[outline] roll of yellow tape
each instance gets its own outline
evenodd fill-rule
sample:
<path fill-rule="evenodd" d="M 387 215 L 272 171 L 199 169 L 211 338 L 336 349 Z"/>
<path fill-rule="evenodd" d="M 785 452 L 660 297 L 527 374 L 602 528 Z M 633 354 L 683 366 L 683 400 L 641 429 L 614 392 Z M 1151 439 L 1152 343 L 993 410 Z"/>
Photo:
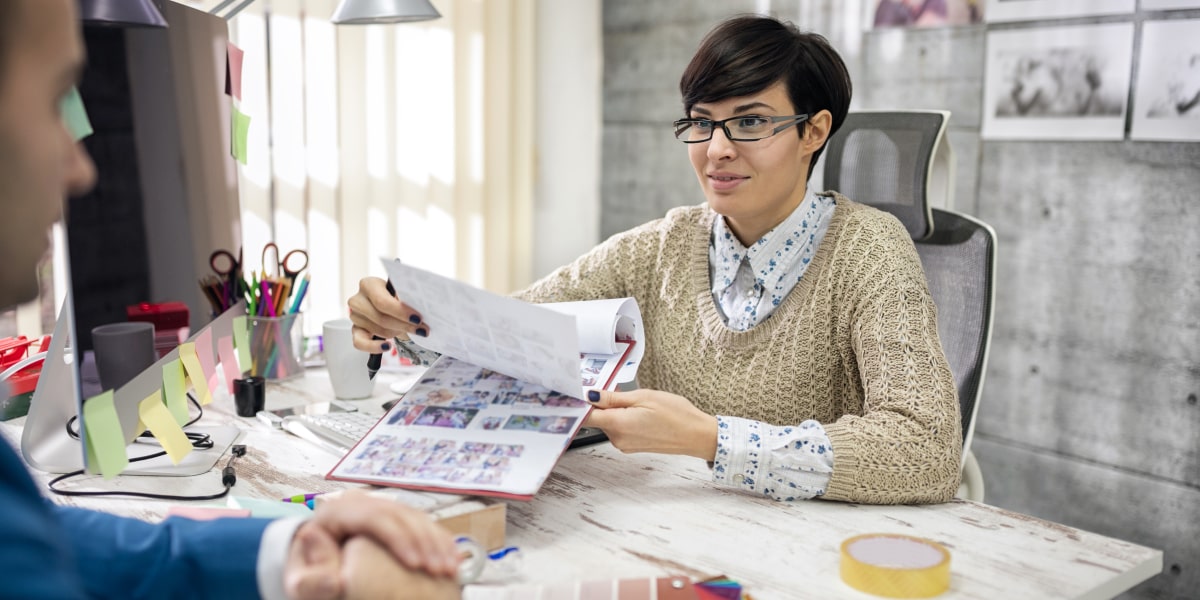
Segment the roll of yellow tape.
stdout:
<path fill-rule="evenodd" d="M 949 588 L 950 578 L 950 555 L 947 549 L 940 544 L 926 539 L 897 534 L 865 534 L 846 539 L 841 546 L 840 573 L 843 581 L 854 588 L 867 593 L 890 598 L 927 598 L 941 594 Z"/>

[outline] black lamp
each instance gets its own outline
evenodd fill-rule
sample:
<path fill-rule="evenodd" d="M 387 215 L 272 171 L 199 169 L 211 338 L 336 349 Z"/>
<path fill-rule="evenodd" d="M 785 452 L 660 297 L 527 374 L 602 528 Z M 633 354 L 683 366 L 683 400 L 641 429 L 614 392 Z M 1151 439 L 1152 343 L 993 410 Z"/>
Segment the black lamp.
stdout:
<path fill-rule="evenodd" d="M 81 19 L 89 25 L 99 25 L 117 27 L 151 27 L 164 28 L 168 26 L 166 21 L 152 0 L 78 0 Z"/>

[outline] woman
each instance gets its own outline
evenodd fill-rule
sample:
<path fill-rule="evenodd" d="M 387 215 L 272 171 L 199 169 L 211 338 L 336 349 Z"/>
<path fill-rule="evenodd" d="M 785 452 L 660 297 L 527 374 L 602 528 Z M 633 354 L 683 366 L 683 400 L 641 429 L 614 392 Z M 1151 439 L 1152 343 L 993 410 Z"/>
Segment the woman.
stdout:
<path fill-rule="evenodd" d="M 621 451 L 687 454 L 712 462 L 715 481 L 784 500 L 818 497 L 864 503 L 940 502 L 950 499 L 958 488 L 962 439 L 955 386 L 936 334 L 936 314 L 915 249 L 904 228 L 892 217 L 832 192 L 817 194 L 807 189 L 807 180 L 827 140 L 845 120 L 852 88 L 843 62 L 824 39 L 768 17 L 750 16 L 728 19 L 707 35 L 679 82 L 687 117 L 674 123 L 676 137 L 685 143 L 707 203 L 673 209 L 663 218 L 615 236 L 516 295 L 532 303 L 635 296 L 644 315 L 647 342 L 636 392 L 590 392 L 595 407 L 585 424 L 601 428 Z M 370 338 L 427 334 L 419 313 L 388 294 L 383 280 L 367 278 L 350 302 L 357 348 L 378 353 L 385 343 Z"/>

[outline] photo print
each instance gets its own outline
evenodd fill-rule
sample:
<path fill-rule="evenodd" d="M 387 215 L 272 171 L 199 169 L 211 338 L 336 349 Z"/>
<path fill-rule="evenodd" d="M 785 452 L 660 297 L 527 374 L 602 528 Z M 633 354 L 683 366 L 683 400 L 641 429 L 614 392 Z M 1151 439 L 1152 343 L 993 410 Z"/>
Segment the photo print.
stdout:
<path fill-rule="evenodd" d="M 1132 57 L 1133 23 L 1109 24 L 998 31 L 988 32 L 982 134 L 983 139 L 1057 140 L 1123 140 Z"/>
<path fill-rule="evenodd" d="M 1133 117 L 1130 137 L 1135 140 L 1200 141 L 1200 19 L 1185 20 L 1151 21 L 1143 23 L 1142 39 L 1133 107 Z"/>
<path fill-rule="evenodd" d="M 1132 13 L 1135 8 L 1135 0 L 988 0 L 985 11 L 987 22 L 1003 22 L 1026 21 L 1088 16 Z"/>
<path fill-rule="evenodd" d="M 873 0 L 870 18 L 874 28 L 914 27 L 919 28 L 964 25 L 982 22 L 984 0 Z"/>
<path fill-rule="evenodd" d="M 1146 11 L 1155 10 L 1172 10 L 1194 8 L 1200 8 L 1200 0 L 1142 0 L 1141 5 L 1141 9 Z"/>

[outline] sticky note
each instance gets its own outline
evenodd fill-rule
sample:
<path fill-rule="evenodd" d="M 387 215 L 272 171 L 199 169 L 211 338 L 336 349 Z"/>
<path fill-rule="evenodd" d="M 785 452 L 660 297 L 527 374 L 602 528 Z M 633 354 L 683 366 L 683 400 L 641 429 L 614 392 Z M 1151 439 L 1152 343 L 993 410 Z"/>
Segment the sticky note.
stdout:
<path fill-rule="evenodd" d="M 193 341 L 179 345 L 179 355 L 188 377 L 195 389 L 198 402 L 203 406 L 212 402 L 212 396 L 207 383 L 208 379 L 202 368 Z"/>
<path fill-rule="evenodd" d="M 195 520 L 210 520 L 228 517 L 250 517 L 250 510 L 244 509 L 237 509 L 218 507 L 176 506 L 169 508 L 166 514 L 169 517 L 174 516 L 187 518 Z"/>
<path fill-rule="evenodd" d="M 194 340 L 195 350 L 202 371 L 210 393 L 213 392 L 216 385 L 216 364 L 214 360 L 214 349 L 212 341 L 212 332 L 211 328 L 205 328 L 201 333 L 196 336 Z"/>
<path fill-rule="evenodd" d="M 238 316 L 233 319 L 232 324 L 232 331 L 234 339 L 234 345 L 237 351 L 239 366 L 239 372 L 245 372 L 250 370 L 251 364 L 251 353 L 249 341 L 249 337 L 248 320 L 246 316 Z"/>
<path fill-rule="evenodd" d="M 242 74 L 244 58 L 244 51 L 231 42 L 227 42 L 227 59 L 226 86 L 225 93 L 241 101 L 242 97 Z"/>
<path fill-rule="evenodd" d="M 243 165 L 247 165 L 247 147 L 248 133 L 251 120 L 249 116 L 244 114 L 235 106 L 231 108 L 231 152 L 233 157 Z"/>
<path fill-rule="evenodd" d="M 145 423 L 174 464 L 177 464 L 192 451 L 193 447 L 180 426 L 163 403 L 161 397 L 161 392 L 157 391 L 139 403 L 138 410 L 140 422 Z"/>
<path fill-rule="evenodd" d="M 114 404 L 113 392 L 109 390 L 86 400 L 83 405 L 83 418 L 90 459 L 94 457 L 96 461 L 92 466 L 96 467 L 106 480 L 118 475 L 129 464 L 125 451 L 125 438 L 121 428 Z"/>
<path fill-rule="evenodd" d="M 186 395 L 187 387 L 183 364 L 178 360 L 174 360 L 163 366 L 163 394 L 165 405 L 181 427 L 188 422 L 188 411 Z"/>
<path fill-rule="evenodd" d="M 249 510 L 251 515 L 256 518 L 277 518 L 298 516 L 303 517 L 308 517 L 312 515 L 312 510 L 303 503 L 294 503 L 243 497 L 230 497 L 229 503 L 231 507 Z"/>
<path fill-rule="evenodd" d="M 73 87 L 61 100 L 60 110 L 68 130 L 73 140 L 78 141 L 91 135 L 94 131 L 82 100 L 77 88 Z"/>
<path fill-rule="evenodd" d="M 218 340 L 218 349 L 219 359 L 224 375 L 228 391 L 231 396 L 234 392 L 234 380 L 241 378 L 241 372 L 238 366 L 238 360 L 236 352 L 233 346 L 233 340 L 231 336 L 224 336 Z"/>

